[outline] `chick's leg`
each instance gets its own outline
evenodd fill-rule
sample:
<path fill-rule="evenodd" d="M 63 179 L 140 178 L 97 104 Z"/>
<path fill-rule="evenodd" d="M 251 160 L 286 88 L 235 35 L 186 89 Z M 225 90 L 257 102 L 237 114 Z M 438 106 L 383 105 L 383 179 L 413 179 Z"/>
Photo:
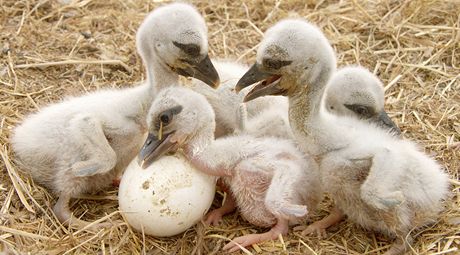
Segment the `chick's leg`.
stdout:
<path fill-rule="evenodd" d="M 70 198 L 70 196 L 66 194 L 61 194 L 61 195 L 58 200 L 53 209 L 54 212 L 58 219 L 63 225 L 69 226 L 74 226 L 80 229 L 85 227 L 91 223 L 76 218 L 73 216 L 69 208 Z"/>
<path fill-rule="evenodd" d="M 234 252 L 239 250 L 240 246 L 245 247 L 255 244 L 270 240 L 274 240 L 278 238 L 280 234 L 285 236 L 288 232 L 289 227 L 287 219 L 277 218 L 277 224 L 271 228 L 270 231 L 260 234 L 251 234 L 235 238 L 229 243 L 222 248 L 229 252 Z"/>
<path fill-rule="evenodd" d="M 89 176 L 108 172 L 114 168 L 117 162 L 117 157 L 115 152 L 110 145 L 104 133 L 102 125 L 99 120 L 89 115 L 82 114 L 73 118 L 69 124 L 72 136 L 74 136 L 72 140 L 79 144 L 76 144 L 80 149 L 83 155 L 84 160 L 76 162 L 70 167 L 75 175 L 76 176 Z"/>
<path fill-rule="evenodd" d="M 221 208 L 215 209 L 208 213 L 205 217 L 205 224 L 208 225 L 214 225 L 214 226 L 218 225 L 221 221 L 223 216 L 234 211 L 236 208 L 236 202 L 234 197 L 231 191 L 227 191 L 227 195 L 223 204 Z"/>
<path fill-rule="evenodd" d="M 339 222 L 343 219 L 344 215 L 342 211 L 336 206 L 334 206 L 331 211 L 329 215 L 322 219 L 313 223 L 307 227 L 301 226 L 294 228 L 294 230 L 303 230 L 301 235 L 306 235 L 316 233 L 319 237 L 323 238 L 326 237 L 326 229 L 331 226 Z"/>
<path fill-rule="evenodd" d="M 74 217 L 71 212 L 69 207 L 70 199 L 71 197 L 67 194 L 61 194 L 58 200 L 53 209 L 54 213 L 58 219 L 63 225 L 68 226 L 76 227 L 77 229 L 81 229 L 86 227 L 92 224 L 91 227 L 87 227 L 92 230 L 98 230 L 101 228 L 106 227 L 112 225 L 111 223 L 104 223 L 94 224 L 90 222 L 84 221 Z"/>

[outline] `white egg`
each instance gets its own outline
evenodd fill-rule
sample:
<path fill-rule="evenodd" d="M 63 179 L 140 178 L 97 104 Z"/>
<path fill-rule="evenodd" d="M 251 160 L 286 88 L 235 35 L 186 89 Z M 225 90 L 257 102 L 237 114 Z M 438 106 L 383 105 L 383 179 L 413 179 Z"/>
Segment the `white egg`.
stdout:
<path fill-rule="evenodd" d="M 119 189 L 119 206 L 126 219 L 131 226 L 138 231 L 143 231 L 147 234 L 160 237 L 172 236 L 182 232 L 199 222 L 211 205 L 215 192 L 215 182 L 216 178 L 205 174 L 193 168 L 185 158 L 179 153 L 172 156 L 165 156 L 153 163 L 148 168 L 142 169 L 138 164 L 136 157 L 127 168 L 122 177 Z"/>

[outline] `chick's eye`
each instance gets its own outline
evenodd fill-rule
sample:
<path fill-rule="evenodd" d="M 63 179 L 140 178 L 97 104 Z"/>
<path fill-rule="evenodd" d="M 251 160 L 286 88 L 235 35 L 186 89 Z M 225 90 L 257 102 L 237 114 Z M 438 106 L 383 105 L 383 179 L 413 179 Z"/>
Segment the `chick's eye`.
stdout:
<path fill-rule="evenodd" d="M 271 59 L 266 58 L 262 60 L 262 62 L 263 66 L 269 69 L 277 70 L 283 67 L 291 64 L 293 62 L 291 61 L 287 61 Z"/>
<path fill-rule="evenodd" d="M 192 43 L 187 44 L 183 43 L 178 43 L 180 42 L 173 41 L 173 45 L 180 49 L 181 50 L 186 54 L 192 57 L 198 57 L 200 54 L 200 50 L 201 50 L 199 45 Z"/>
<path fill-rule="evenodd" d="M 164 124 L 169 124 L 170 120 L 171 119 L 169 115 L 165 114 L 161 114 L 159 118 L 160 118 L 160 121 Z"/>
<path fill-rule="evenodd" d="M 367 115 L 368 113 L 368 109 L 366 107 L 362 106 L 356 108 L 356 112 L 361 115 Z"/>
<path fill-rule="evenodd" d="M 177 105 L 177 106 L 165 110 L 157 115 L 159 121 L 157 125 L 159 126 L 157 127 L 161 127 L 161 125 L 165 126 L 169 124 L 172 120 L 174 115 L 175 115 L 179 114 L 182 110 L 182 106 L 181 105 Z"/>
<path fill-rule="evenodd" d="M 352 111 L 356 114 L 360 116 L 360 117 L 364 117 L 366 118 L 370 117 L 370 116 L 372 112 L 372 108 L 371 110 L 368 106 L 356 104 L 344 104 L 345 107 Z"/>

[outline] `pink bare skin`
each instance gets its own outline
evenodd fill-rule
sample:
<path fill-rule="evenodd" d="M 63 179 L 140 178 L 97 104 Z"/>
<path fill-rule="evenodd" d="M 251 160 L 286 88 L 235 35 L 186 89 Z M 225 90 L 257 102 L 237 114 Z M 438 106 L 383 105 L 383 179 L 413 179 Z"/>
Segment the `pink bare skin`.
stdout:
<path fill-rule="evenodd" d="M 280 235 L 287 235 L 289 227 L 288 220 L 280 218 L 277 218 L 277 222 L 275 226 L 274 226 L 267 232 L 259 234 L 251 234 L 235 238 L 233 240 L 223 247 L 223 250 L 230 252 L 237 252 L 240 248 L 239 246 L 245 247 L 270 240 L 276 240 Z"/>
<path fill-rule="evenodd" d="M 230 252 L 237 252 L 241 247 L 245 247 L 270 240 L 274 240 L 278 238 L 280 234 L 283 235 L 287 234 L 289 229 L 289 220 L 281 217 L 275 217 L 275 225 L 267 232 L 259 234 L 251 234 L 235 238 L 233 240 L 223 247 L 223 250 Z M 214 210 L 207 214 L 206 217 L 205 224 L 211 225 L 216 225 L 220 223 L 223 215 L 227 214 L 235 210 L 237 206 L 237 202 L 229 187 L 221 180 L 220 187 L 224 190 L 228 190 L 227 194 L 228 194 L 227 198 L 222 207 Z M 200 161 L 197 157 L 193 157 L 193 154 L 189 154 L 190 150 L 185 149 L 184 152 L 192 164 L 199 169 L 204 172 L 212 175 L 216 175 L 222 177 L 227 177 L 234 178 L 230 170 L 223 169 L 222 167 L 211 168 L 204 162 Z M 256 206 L 254 210 L 258 207 Z"/>
<path fill-rule="evenodd" d="M 216 226 L 221 222 L 223 216 L 234 211 L 237 207 L 235 199 L 228 187 L 220 177 L 217 183 L 218 187 L 220 187 L 223 191 L 227 193 L 227 197 L 221 208 L 215 209 L 210 212 L 206 214 L 204 223 L 207 225 L 211 225 Z M 192 148 L 186 146 L 184 150 L 186 156 L 189 160 L 196 168 L 205 173 L 210 175 L 222 177 L 231 176 L 230 172 L 222 168 L 216 168 L 218 169 L 211 168 L 203 162 L 193 156 L 192 152 Z"/>
<path fill-rule="evenodd" d="M 344 215 L 342 211 L 336 206 L 334 206 L 331 211 L 329 215 L 322 219 L 318 221 L 316 221 L 308 226 L 300 226 L 293 229 L 296 230 L 303 230 L 301 235 L 308 235 L 316 233 L 317 236 L 321 238 L 325 238 L 327 236 L 326 229 L 331 226 L 338 223 L 339 222 L 344 218 Z"/>

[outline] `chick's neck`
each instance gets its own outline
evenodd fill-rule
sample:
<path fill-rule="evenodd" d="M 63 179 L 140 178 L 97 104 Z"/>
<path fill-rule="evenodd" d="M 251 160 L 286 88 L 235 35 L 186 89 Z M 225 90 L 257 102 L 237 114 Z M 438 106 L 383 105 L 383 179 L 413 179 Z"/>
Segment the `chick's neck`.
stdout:
<path fill-rule="evenodd" d="M 147 81 L 150 87 L 149 92 L 152 96 L 158 94 L 161 90 L 170 86 L 178 85 L 179 79 L 179 75 L 175 73 L 164 63 L 158 57 L 154 57 L 150 62 L 146 64 L 147 77 Z"/>
<path fill-rule="evenodd" d="M 304 141 L 301 145 L 304 152 L 314 155 L 321 154 L 323 151 L 318 143 L 317 134 L 323 132 L 324 123 L 323 116 L 323 96 L 332 71 L 326 68 L 314 81 L 304 81 L 302 85 L 295 86 L 297 88 L 289 97 L 289 120 L 294 133 L 298 137 L 302 137 Z"/>

